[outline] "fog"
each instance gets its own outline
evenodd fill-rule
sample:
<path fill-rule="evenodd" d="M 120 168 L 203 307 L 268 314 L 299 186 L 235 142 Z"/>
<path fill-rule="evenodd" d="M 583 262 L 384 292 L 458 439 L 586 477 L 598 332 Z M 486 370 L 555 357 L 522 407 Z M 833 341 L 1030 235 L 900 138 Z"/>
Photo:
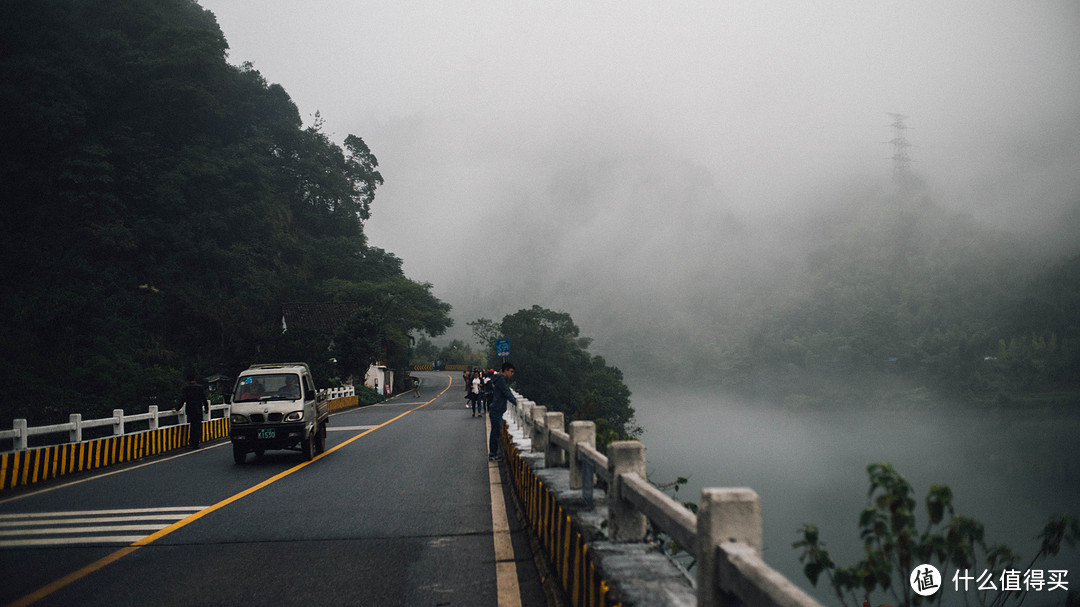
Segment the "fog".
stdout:
<path fill-rule="evenodd" d="M 215 13 L 230 45 L 231 63 L 251 62 L 270 82 L 283 84 L 309 126 L 319 111 L 325 132 L 340 143 L 350 133 L 363 137 L 378 158 L 384 179 L 365 230 L 373 244 L 401 256 L 407 276 L 433 284 L 435 294 L 455 307 L 453 337 L 469 338 L 466 321 L 502 315 L 533 304 L 568 311 L 601 350 L 611 334 L 659 313 L 675 326 L 692 328 L 714 309 L 746 296 L 762 276 L 784 275 L 815 235 L 805 228 L 818 209 L 839 202 L 888 197 L 892 185 L 891 112 L 905 114 L 912 168 L 935 202 L 1026 233 L 1050 230 L 1069 240 L 1076 231 L 1080 170 L 1080 4 L 1071 1 L 805 2 L 768 6 L 755 2 L 597 3 L 551 2 L 522 4 L 247 0 L 202 0 L 201 5 Z"/>
<path fill-rule="evenodd" d="M 1051 255 L 1077 252 L 1080 221 L 1080 4 L 1074 0 L 818 2 L 389 2 L 249 0 L 199 0 L 216 15 L 229 43 L 231 63 L 251 62 L 268 81 L 284 85 L 310 126 L 318 113 L 334 142 L 359 134 L 378 158 L 383 179 L 365 229 L 371 243 L 402 257 L 407 277 L 434 284 L 434 294 L 454 307 L 455 324 L 446 337 L 471 339 L 466 321 L 495 318 L 535 304 L 569 313 L 594 344 L 591 350 L 626 371 L 659 481 L 691 474 L 693 487 L 747 483 L 764 495 L 769 559 L 803 586 L 790 542 L 799 523 L 819 521 L 835 548 L 854 543 L 855 511 L 865 496 L 865 464 L 892 460 L 923 496 L 930 483 L 952 483 L 960 506 L 1012 540 L 1063 503 L 1054 487 L 1076 486 L 1075 460 L 1042 474 L 1024 475 L 1042 456 L 1037 453 L 1018 463 L 1007 455 L 1041 445 L 1069 445 L 1078 422 L 1047 439 L 1055 421 L 1022 432 L 997 417 L 971 427 L 961 412 L 924 423 L 894 413 L 837 419 L 828 410 L 791 424 L 775 411 L 721 403 L 715 394 L 670 394 L 664 386 L 644 385 L 641 352 L 678 353 L 680 342 L 724 340 L 718 318 L 727 318 L 788 284 L 838 208 L 918 198 L 1043 245 Z M 905 114 L 912 180 L 902 192 L 893 178 L 891 113 Z"/>

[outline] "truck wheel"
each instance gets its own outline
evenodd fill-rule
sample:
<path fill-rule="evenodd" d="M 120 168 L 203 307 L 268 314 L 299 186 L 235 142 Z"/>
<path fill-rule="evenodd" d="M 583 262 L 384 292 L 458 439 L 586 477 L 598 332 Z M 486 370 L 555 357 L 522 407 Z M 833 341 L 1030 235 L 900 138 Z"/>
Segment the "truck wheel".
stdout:
<path fill-rule="evenodd" d="M 240 447 L 234 444 L 233 448 L 233 452 L 234 462 L 239 465 L 245 464 L 246 459 L 246 451 Z"/>
<path fill-rule="evenodd" d="M 316 454 L 320 454 L 325 451 L 326 433 L 326 424 L 324 423 L 319 426 L 316 438 L 315 445 L 315 450 Z"/>
<path fill-rule="evenodd" d="M 315 447 L 317 431 L 312 433 L 310 437 L 302 440 L 301 445 L 302 456 L 304 461 L 311 461 L 315 456 Z"/>

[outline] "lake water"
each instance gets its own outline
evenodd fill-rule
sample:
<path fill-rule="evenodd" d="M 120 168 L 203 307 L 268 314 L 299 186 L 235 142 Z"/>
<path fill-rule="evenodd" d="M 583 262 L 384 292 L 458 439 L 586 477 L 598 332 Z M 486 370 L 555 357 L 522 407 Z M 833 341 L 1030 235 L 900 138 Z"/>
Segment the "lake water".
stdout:
<path fill-rule="evenodd" d="M 731 399 L 715 393 L 694 393 L 628 380 L 647 455 L 649 479 L 665 483 L 683 475 L 690 480 L 677 494 L 679 501 L 699 501 L 701 487 L 747 486 L 762 496 L 765 561 L 826 605 L 838 604 L 824 577 L 815 589 L 802 573 L 797 551 L 791 547 L 803 523 L 818 524 L 825 547 L 839 566 L 849 566 L 861 558 L 857 519 L 867 502 L 867 464 L 888 461 L 913 485 L 919 506 L 916 513 L 919 530 L 927 523 L 923 500 L 931 484 L 946 484 L 953 490 L 955 511 L 983 522 L 988 543 L 1004 543 L 1021 555 L 1023 569 L 1039 548 L 1035 537 L 1050 514 L 1065 511 L 1080 515 L 1080 407 L 1070 411 L 925 407 L 912 410 L 865 409 L 857 410 L 797 410 Z M 1032 569 L 1068 569 L 1069 589 L 1080 592 L 1080 550 L 1065 548 L 1060 557 L 1034 565 Z M 1024 605 L 1064 604 L 1065 593 L 1032 593 Z M 952 589 L 951 571 L 945 584 Z"/>

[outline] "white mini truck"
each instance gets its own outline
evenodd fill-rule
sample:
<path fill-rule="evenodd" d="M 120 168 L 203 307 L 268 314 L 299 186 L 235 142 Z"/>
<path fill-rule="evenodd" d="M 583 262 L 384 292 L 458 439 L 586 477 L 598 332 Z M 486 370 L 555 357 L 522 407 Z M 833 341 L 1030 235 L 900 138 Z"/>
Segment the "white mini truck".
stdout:
<path fill-rule="evenodd" d="M 232 397 L 230 421 L 230 435 L 235 463 L 243 464 L 249 451 L 261 457 L 266 450 L 299 448 L 306 462 L 325 450 L 326 428 L 329 416 L 329 400 L 316 392 L 309 367 L 306 363 L 254 364 L 239 376 Z"/>

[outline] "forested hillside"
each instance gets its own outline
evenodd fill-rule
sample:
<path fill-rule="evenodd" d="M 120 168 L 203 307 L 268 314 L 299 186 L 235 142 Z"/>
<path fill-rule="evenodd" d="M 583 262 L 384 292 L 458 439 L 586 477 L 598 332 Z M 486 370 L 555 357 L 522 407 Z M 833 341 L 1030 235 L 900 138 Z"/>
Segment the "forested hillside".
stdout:
<path fill-rule="evenodd" d="M 1080 390 L 1080 256 L 1047 258 L 1034 244 L 982 224 L 971 216 L 946 211 L 929 200 L 904 199 L 887 201 L 865 201 L 821 215 L 820 238 L 804 261 L 802 278 L 741 317 L 731 337 L 703 357 L 718 364 L 724 382 L 734 388 L 758 392 L 796 404 L 800 402 L 865 402 L 869 397 L 905 400 L 941 396 L 968 401 L 1077 403 Z"/>
<path fill-rule="evenodd" d="M 0 341 L 0 375 L 10 380 L 0 405 L 0 426 L 25 416 L 34 424 L 119 407 L 135 411 L 156 396 L 162 406 L 172 406 L 184 369 L 233 375 L 248 363 L 282 358 L 307 360 L 318 366 L 319 381 L 356 372 L 369 354 L 396 360 L 407 356 L 409 330 L 438 335 L 449 326 L 449 306 L 403 275 L 400 258 L 366 243 L 363 228 L 381 179 L 376 158 L 360 137 L 349 135 L 342 149 L 319 130 L 318 120 L 306 129 L 289 95 L 250 67 L 229 65 L 226 40 L 212 15 L 190 0 L 60 0 L 42 3 L 8 3 L 0 25 L 0 177 L 0 250 L 3 262 Z M 333 366 L 327 347 L 334 334 L 281 326 L 284 302 L 355 301 L 348 355 Z"/>

